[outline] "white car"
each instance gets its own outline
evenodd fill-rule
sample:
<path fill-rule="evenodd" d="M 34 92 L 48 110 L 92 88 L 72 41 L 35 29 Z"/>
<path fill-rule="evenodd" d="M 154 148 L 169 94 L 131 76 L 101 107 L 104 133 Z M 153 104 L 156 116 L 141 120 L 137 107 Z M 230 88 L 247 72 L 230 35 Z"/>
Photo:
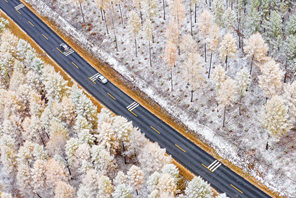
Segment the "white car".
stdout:
<path fill-rule="evenodd" d="M 98 79 L 101 83 L 105 84 L 109 81 L 102 75 L 100 75 L 97 77 L 97 81 Z"/>
<path fill-rule="evenodd" d="M 70 49 L 65 43 L 62 43 L 61 45 L 60 43 L 60 47 L 63 52 L 65 52 L 69 50 Z"/>

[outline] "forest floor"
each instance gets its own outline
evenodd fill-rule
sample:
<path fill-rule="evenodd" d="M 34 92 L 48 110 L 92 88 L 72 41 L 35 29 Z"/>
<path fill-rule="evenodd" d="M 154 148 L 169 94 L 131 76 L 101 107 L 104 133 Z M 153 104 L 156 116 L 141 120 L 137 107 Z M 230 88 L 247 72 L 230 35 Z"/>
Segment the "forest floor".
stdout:
<path fill-rule="evenodd" d="M 148 96 L 144 93 L 137 87 L 132 84 L 128 84 L 124 77 L 108 65 L 94 58 L 90 55 L 81 47 L 76 43 L 69 37 L 64 34 L 59 30 L 54 22 L 45 17 L 40 16 L 27 2 L 21 1 L 29 8 L 50 27 L 86 60 L 95 68 L 104 75 L 113 83 L 143 106 L 156 115 L 162 120 L 181 133 L 211 155 L 249 181 L 254 185 L 261 189 L 273 197 L 282 197 L 279 194 L 271 190 L 266 186 L 262 183 L 257 180 L 249 174 L 244 172 L 242 169 L 234 165 L 226 159 L 224 159 L 217 154 L 213 148 L 208 144 L 203 142 L 200 138 L 195 135 L 183 124 L 174 120 L 170 114 L 164 110 L 161 106 L 156 103 Z M 190 180 L 192 178 L 192 174 L 188 171 L 183 171 L 179 163 L 174 162 L 179 168 L 181 175 Z M 53 60 L 48 57 L 46 57 L 49 62 L 57 68 L 66 79 L 71 79 Z M 44 51 L 38 47 L 36 47 L 36 43 L 28 36 L 30 41 L 30 44 L 35 47 L 40 54 L 44 54 Z M 99 111 L 101 105 L 93 98 L 88 94 L 88 95 L 97 106 Z M 21 31 L 20 39 L 26 34 Z M 19 35 L 19 31 L 15 33 Z"/>

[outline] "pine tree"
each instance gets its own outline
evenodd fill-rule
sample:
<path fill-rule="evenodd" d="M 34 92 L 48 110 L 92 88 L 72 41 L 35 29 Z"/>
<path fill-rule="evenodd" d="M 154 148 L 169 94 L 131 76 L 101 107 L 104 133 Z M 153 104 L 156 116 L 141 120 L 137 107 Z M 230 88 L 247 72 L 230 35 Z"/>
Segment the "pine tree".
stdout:
<path fill-rule="evenodd" d="M 111 181 L 108 176 L 101 175 L 99 178 L 98 182 L 99 190 L 100 197 L 108 198 L 111 197 L 111 194 L 113 190 L 113 187 Z"/>
<path fill-rule="evenodd" d="M 90 125 L 90 126 L 95 128 L 96 126 L 97 111 L 97 107 L 93 104 L 90 98 L 89 98 L 84 94 L 82 94 L 79 98 L 78 104 L 76 104 L 74 103 L 76 107 L 76 112 L 77 114 L 82 116 L 86 118 L 86 119 Z"/>
<path fill-rule="evenodd" d="M 56 185 L 57 187 L 57 181 L 68 181 L 68 179 L 66 171 L 64 166 L 55 160 L 55 159 L 52 158 L 48 160 L 45 166 L 46 172 L 45 170 L 46 183 L 47 187 L 53 191 L 55 187 Z"/>
<path fill-rule="evenodd" d="M 285 46 L 286 60 L 286 72 L 284 80 L 285 83 L 286 81 L 287 74 L 289 76 L 291 83 L 295 77 L 296 69 L 295 65 L 296 61 L 296 36 L 292 35 L 289 35 L 286 40 L 285 43 L 284 48 Z"/>
<path fill-rule="evenodd" d="M 143 30 L 145 34 L 145 38 L 148 42 L 149 58 L 150 67 L 152 67 L 151 54 L 151 49 L 150 44 L 153 39 L 153 27 L 151 21 L 149 19 L 145 19 L 147 20 L 145 21 L 143 26 Z"/>
<path fill-rule="evenodd" d="M 212 19 L 213 17 L 211 13 L 207 10 L 204 10 L 200 16 L 199 19 L 199 32 L 200 38 L 204 40 L 204 47 L 205 59 L 205 63 L 206 61 L 206 40 L 209 34 L 210 28 L 212 23 Z"/>
<path fill-rule="evenodd" d="M 144 183 L 144 172 L 138 167 L 134 165 L 133 164 L 129 170 L 128 169 L 127 175 L 129 178 L 129 182 L 132 187 L 136 190 L 137 196 L 138 194 L 138 190 L 139 190 L 143 187 Z"/>
<path fill-rule="evenodd" d="M 4 171 L 9 175 L 11 176 L 15 174 L 16 170 L 16 166 L 17 164 L 16 160 L 17 156 L 15 144 L 15 140 L 10 136 L 6 134 L 5 134 L 0 137 L 1 152 L 1 161 L 3 165 L 3 171 Z"/>
<path fill-rule="evenodd" d="M 94 145 L 93 145 L 91 149 L 92 162 L 94 166 L 94 168 L 102 174 L 106 174 L 112 172 L 112 171 L 116 166 L 114 156 L 110 155 L 111 154 L 102 147 L 104 146 L 98 145 L 100 146 Z"/>
<path fill-rule="evenodd" d="M 21 195 L 25 197 L 30 197 L 31 194 L 32 196 L 33 189 L 31 185 L 31 180 L 32 180 L 31 176 L 31 172 L 29 166 L 25 164 L 21 163 L 18 166 L 17 178 L 17 182 L 18 188 L 20 192 Z"/>
<path fill-rule="evenodd" d="M 219 92 L 221 88 L 222 85 L 226 79 L 225 71 L 222 67 L 221 65 L 218 65 L 214 71 L 212 77 L 213 81 L 216 86 L 216 91 Z"/>
<path fill-rule="evenodd" d="M 12 73 L 12 75 L 10 79 L 9 85 L 9 89 L 12 91 L 17 91 L 17 90 L 20 85 L 25 83 L 26 81 L 25 76 L 24 74 L 19 72 L 15 70 Z"/>
<path fill-rule="evenodd" d="M 286 35 L 295 35 L 296 33 L 296 15 L 290 15 L 289 19 L 290 20 L 286 22 L 285 31 L 286 29 Z"/>
<path fill-rule="evenodd" d="M 295 101 L 296 95 L 296 81 L 292 82 L 294 83 L 289 84 L 285 84 L 284 89 L 284 93 L 283 98 L 285 99 L 285 103 L 286 103 L 289 109 L 289 113 L 292 120 L 293 119 L 294 123 L 296 120 L 296 99 Z"/>
<path fill-rule="evenodd" d="M 262 126 L 266 129 L 268 133 L 274 141 L 279 141 L 280 137 L 288 132 L 292 127 L 291 121 L 287 118 L 289 118 L 288 112 L 288 108 L 284 103 L 284 99 L 280 96 L 275 95 L 269 100 L 268 100 L 266 104 L 262 106 L 261 114 L 260 119 Z M 268 139 L 267 142 L 266 149 L 268 149 Z"/>
<path fill-rule="evenodd" d="M 65 146 L 65 152 L 67 156 L 67 158 L 69 165 L 73 166 L 75 162 L 76 159 L 75 154 L 75 153 L 78 148 L 79 144 L 79 140 L 76 138 L 72 138 L 68 140 Z"/>
<path fill-rule="evenodd" d="M 233 12 L 229 6 L 228 9 L 224 12 L 223 17 L 222 16 L 224 22 L 224 26 L 229 30 L 232 28 L 235 23 L 236 19 L 236 17 L 234 11 Z"/>
<path fill-rule="evenodd" d="M 120 150 L 121 146 L 120 141 L 121 140 L 117 139 L 117 134 L 115 130 L 111 129 L 111 124 L 107 123 L 103 123 L 101 126 L 100 132 L 99 135 L 93 135 L 97 138 L 96 140 L 100 145 L 104 146 L 105 149 L 111 153 L 116 154 L 116 151 Z"/>
<path fill-rule="evenodd" d="M 145 18 L 147 19 L 145 20 L 154 20 L 155 17 L 157 13 L 157 1 L 155 0 L 143 0 L 141 3 L 141 9 L 143 13 L 144 17 Z"/>
<path fill-rule="evenodd" d="M 213 0 L 212 6 L 212 10 L 214 14 L 215 22 L 216 23 L 221 27 L 222 27 L 224 23 L 223 20 L 224 6 L 222 0 Z"/>
<path fill-rule="evenodd" d="M 169 42 L 166 47 L 165 51 L 165 55 L 164 59 L 169 63 L 171 76 L 171 91 L 173 91 L 173 67 L 174 67 L 176 62 L 178 58 L 177 49 L 175 45 L 171 42 Z"/>
<path fill-rule="evenodd" d="M 209 39 L 207 41 L 209 48 L 210 52 L 211 50 L 210 63 L 208 75 L 208 78 L 210 78 L 211 69 L 212 61 L 212 56 L 218 46 L 221 39 L 220 32 L 220 30 L 217 24 L 215 23 L 214 23 L 211 28 L 209 34 Z"/>
<path fill-rule="evenodd" d="M 132 189 L 130 186 L 126 186 L 125 184 L 121 184 L 117 186 L 116 185 L 114 192 L 112 194 L 113 198 L 130 198 L 132 197 L 131 193 Z"/>
<path fill-rule="evenodd" d="M 33 152 L 34 159 L 37 160 L 47 160 L 48 158 L 47 152 L 48 151 L 44 150 L 44 147 L 38 144 L 35 144 Z"/>
<path fill-rule="evenodd" d="M 236 41 L 230 33 L 227 33 L 224 37 L 221 43 L 221 45 L 219 49 L 220 55 L 223 61 L 224 59 L 226 65 L 225 69 L 227 72 L 227 65 L 228 57 L 233 58 L 234 58 L 236 53 L 237 53 L 237 47 L 235 43 Z"/>
<path fill-rule="evenodd" d="M 95 140 L 95 137 L 92 135 L 90 133 L 88 129 L 84 129 L 78 134 L 78 138 L 81 143 L 86 143 L 90 145 L 93 145 Z"/>
<path fill-rule="evenodd" d="M 26 51 L 30 49 L 32 49 L 31 45 L 26 41 L 23 39 L 19 39 L 18 43 L 16 47 L 16 54 L 18 59 L 23 60 L 26 56 Z"/>
<path fill-rule="evenodd" d="M 166 164 L 162 169 L 162 174 L 169 174 L 173 179 L 174 177 L 174 180 L 176 184 L 176 186 L 179 179 L 179 171 L 177 167 L 173 164 Z"/>
<path fill-rule="evenodd" d="M 261 31 L 260 14 L 257 9 L 252 9 L 249 14 L 247 20 L 248 18 L 247 23 L 247 29 L 248 35 L 251 35 L 257 32 L 260 32 Z"/>
<path fill-rule="evenodd" d="M 187 188 L 186 186 L 185 193 L 187 197 L 188 195 L 188 198 L 194 198 L 198 197 L 209 198 L 213 198 L 213 193 L 211 189 L 209 184 L 206 182 L 199 176 L 200 177 L 195 177 L 189 182 Z"/>
<path fill-rule="evenodd" d="M 169 21 L 169 23 L 166 29 L 165 36 L 167 40 L 168 43 L 171 42 L 177 46 L 179 46 L 180 29 L 179 28 L 174 18 L 172 16 Z"/>
<path fill-rule="evenodd" d="M 137 35 L 141 28 L 141 21 L 139 16 L 132 10 L 133 11 L 130 11 L 129 15 L 129 19 L 128 21 L 129 27 L 131 31 L 133 38 L 135 42 L 135 53 L 137 58 L 137 41 L 136 39 Z"/>
<path fill-rule="evenodd" d="M 70 185 L 62 181 L 58 181 L 55 189 L 55 193 L 54 198 L 75 198 L 75 192 L 74 188 Z"/>
<path fill-rule="evenodd" d="M 174 197 L 177 189 L 177 187 L 175 183 L 175 179 L 170 175 L 168 174 L 162 174 L 162 175 L 159 180 L 157 185 L 159 190 L 160 197 Z"/>
<path fill-rule="evenodd" d="M 223 120 L 223 128 L 225 125 L 225 120 L 226 106 L 230 105 L 234 100 L 235 87 L 235 83 L 234 80 L 229 77 L 227 77 L 227 78 L 223 83 L 221 86 L 221 88 L 218 92 L 218 97 L 216 98 L 219 104 L 219 108 L 223 109 L 224 107 Z"/>
<path fill-rule="evenodd" d="M 248 88 L 251 80 L 250 77 L 251 77 L 246 68 L 242 68 L 237 74 L 235 78 L 236 84 L 236 91 L 239 95 L 239 115 L 241 115 L 241 108 L 240 108 L 242 103 L 241 101 L 243 96 L 245 95 L 246 91 Z"/>
<path fill-rule="evenodd" d="M 150 175 L 146 183 L 147 185 L 147 187 L 148 191 L 152 193 L 154 190 L 158 190 L 157 189 L 158 182 L 161 176 L 161 174 L 159 172 L 155 171 L 154 173 Z"/>
<path fill-rule="evenodd" d="M 99 177 L 96 171 L 97 170 L 95 170 L 91 168 L 91 169 L 88 170 L 86 174 L 82 179 L 82 185 L 86 187 L 90 193 L 91 197 L 94 197 L 99 194 L 99 188 L 98 183 Z"/>
<path fill-rule="evenodd" d="M 261 68 L 262 75 L 258 76 L 259 80 L 259 87 L 264 91 L 264 95 L 268 98 L 270 98 L 274 95 L 275 95 L 281 91 L 283 83 L 282 80 L 284 76 L 284 71 L 281 70 L 279 64 L 278 64 L 273 60 L 275 59 L 272 59 L 267 62 L 263 64 L 260 68 Z"/>
<path fill-rule="evenodd" d="M 74 104 L 69 97 L 68 97 L 64 95 L 62 98 L 61 104 L 62 108 L 62 121 L 71 126 L 72 125 L 74 124 L 75 119 L 77 116 L 76 111 L 75 113 L 75 108 Z"/>
<path fill-rule="evenodd" d="M 75 123 L 73 127 L 76 133 L 78 134 L 82 132 L 82 130 L 88 129 L 86 130 L 91 130 L 91 128 L 88 122 L 85 117 L 82 116 L 78 114 L 77 118 L 76 119 Z"/>
<path fill-rule="evenodd" d="M 251 62 L 250 73 L 251 75 L 253 62 L 254 62 L 257 64 L 259 64 L 266 60 L 266 54 L 268 50 L 268 48 L 267 44 L 265 44 L 264 40 L 259 32 L 256 33 L 250 36 L 250 38 L 245 41 L 245 45 L 246 45 L 244 49 L 246 50 L 243 50 L 247 53 L 247 57 L 251 58 Z"/>
<path fill-rule="evenodd" d="M 36 160 L 34 163 L 33 167 L 31 170 L 32 179 L 31 184 L 33 188 L 34 193 L 37 193 L 39 196 L 43 194 L 45 191 L 44 189 L 46 189 L 46 185 L 45 180 L 46 182 L 45 171 L 45 164 L 46 162 L 42 160 Z"/>

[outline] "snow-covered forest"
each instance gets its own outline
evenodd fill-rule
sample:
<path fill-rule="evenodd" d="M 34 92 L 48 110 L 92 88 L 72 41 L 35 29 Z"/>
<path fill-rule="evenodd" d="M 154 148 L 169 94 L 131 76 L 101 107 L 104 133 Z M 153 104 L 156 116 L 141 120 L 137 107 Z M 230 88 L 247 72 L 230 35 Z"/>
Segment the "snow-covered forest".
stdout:
<path fill-rule="evenodd" d="M 219 155 L 241 168 L 271 189 L 292 198 L 296 192 L 296 181 L 295 118 L 295 104 L 296 86 L 295 80 L 296 42 L 296 18 L 294 1 L 286 0 L 173 0 L 136 0 L 130 1 L 110 0 L 25 0 L 41 15 L 52 21 L 66 34 L 96 57 L 108 63 L 131 83 L 138 87 L 159 104 L 178 122 L 182 122 L 197 136 L 213 147 Z"/>
<path fill-rule="evenodd" d="M 68 81 L 64 80 L 60 73 L 55 71 L 54 67 L 45 63 L 27 41 L 20 39 L 10 31 L 7 19 L 0 18 L 0 131 L 0 152 L 1 156 L 0 169 L 0 198 L 20 197 L 65 198 L 106 198 L 111 197 L 116 198 L 147 197 L 151 198 L 180 197 L 214 197 L 209 184 L 199 177 L 195 177 L 189 182 L 181 176 L 178 169 L 172 162 L 171 157 L 165 154 L 165 149 L 160 148 L 157 143 L 150 142 L 142 133 L 123 117 L 113 115 L 107 108 L 102 108 L 98 114 L 97 108 L 83 91 L 75 83 L 71 88 Z M 221 194 L 218 198 L 226 198 L 226 194 Z"/>

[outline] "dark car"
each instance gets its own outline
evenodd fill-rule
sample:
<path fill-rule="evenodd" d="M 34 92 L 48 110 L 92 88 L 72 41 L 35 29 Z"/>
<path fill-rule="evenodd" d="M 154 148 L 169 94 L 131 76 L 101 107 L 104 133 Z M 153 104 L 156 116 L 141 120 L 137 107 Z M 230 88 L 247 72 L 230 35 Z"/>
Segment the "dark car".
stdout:
<path fill-rule="evenodd" d="M 60 44 L 60 46 L 61 50 L 65 52 L 69 50 L 70 48 L 64 43 Z"/>

